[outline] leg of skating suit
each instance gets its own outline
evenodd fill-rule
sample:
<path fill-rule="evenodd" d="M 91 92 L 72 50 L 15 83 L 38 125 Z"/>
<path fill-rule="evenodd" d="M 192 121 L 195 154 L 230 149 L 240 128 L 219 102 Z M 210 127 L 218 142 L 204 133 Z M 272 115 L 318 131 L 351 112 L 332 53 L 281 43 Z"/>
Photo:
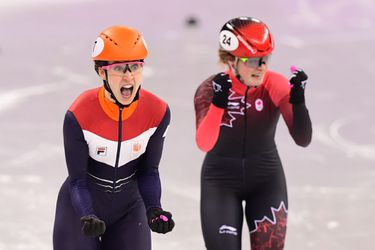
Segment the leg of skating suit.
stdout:
<path fill-rule="evenodd" d="M 115 194 L 107 194 L 101 191 L 97 192 L 91 189 L 94 200 L 94 206 L 98 216 L 106 222 L 106 231 L 99 242 L 99 237 L 93 238 L 85 236 L 81 231 L 80 221 L 72 205 L 67 182 L 65 182 L 60 191 L 58 198 L 53 238 L 54 250 L 151 250 L 151 238 L 144 205 L 138 190 L 138 186 L 137 182 L 132 182 L 128 184 L 126 189 L 119 193 Z"/>
<path fill-rule="evenodd" d="M 93 238 L 85 236 L 81 231 L 80 219 L 78 217 L 72 205 L 69 192 L 68 184 L 66 181 L 61 188 L 58 197 L 56 209 L 55 221 L 53 235 L 53 250 L 101 250 L 100 246 L 99 237 Z"/>
<path fill-rule="evenodd" d="M 114 224 L 109 226 L 105 234 L 102 238 L 103 242 L 103 250 L 151 250 L 151 236 L 150 229 L 148 225 L 147 220 L 144 204 L 141 198 L 139 198 L 122 218 L 118 219 Z"/>
<path fill-rule="evenodd" d="M 241 184 L 240 166 L 231 160 L 228 161 L 207 155 L 203 164 L 201 182 L 201 219 L 203 235 L 207 250 L 241 250 L 241 237 L 243 218 L 242 198 L 240 196 L 239 191 Z"/>
<path fill-rule="evenodd" d="M 286 234 L 287 218 L 287 192 L 284 173 L 281 164 L 280 160 L 276 152 L 268 152 L 266 157 L 257 157 L 256 159 L 246 161 L 245 173 L 246 179 L 250 180 L 247 185 L 248 194 L 245 195 L 246 199 L 245 215 L 250 232 L 251 250 L 280 250 L 284 249 L 284 243 Z"/>

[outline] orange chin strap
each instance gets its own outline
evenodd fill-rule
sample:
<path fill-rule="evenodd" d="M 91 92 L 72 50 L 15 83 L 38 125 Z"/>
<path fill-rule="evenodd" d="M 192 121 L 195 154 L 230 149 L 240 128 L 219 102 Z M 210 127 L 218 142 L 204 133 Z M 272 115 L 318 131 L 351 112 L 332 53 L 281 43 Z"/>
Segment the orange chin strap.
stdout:
<path fill-rule="evenodd" d="M 104 112 L 113 120 L 118 121 L 119 113 L 119 106 L 116 104 L 110 101 L 105 95 L 105 91 L 104 87 L 101 87 L 98 94 L 99 102 Z M 133 102 L 128 106 L 123 108 L 122 113 L 122 120 L 125 120 L 129 118 L 133 113 L 137 107 L 138 105 L 138 100 L 137 100 Z"/>

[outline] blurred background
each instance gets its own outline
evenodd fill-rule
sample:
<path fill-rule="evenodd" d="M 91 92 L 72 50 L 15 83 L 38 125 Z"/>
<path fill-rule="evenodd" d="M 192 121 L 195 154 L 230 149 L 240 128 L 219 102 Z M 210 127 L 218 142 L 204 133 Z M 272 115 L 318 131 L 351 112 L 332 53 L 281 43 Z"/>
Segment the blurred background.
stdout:
<path fill-rule="evenodd" d="M 146 61 L 145 76 L 142 86 L 158 95 L 170 104 L 172 119 L 160 168 L 163 187 L 162 205 L 173 213 L 176 223 L 175 231 L 167 235 L 153 235 L 153 250 L 205 250 L 201 233 L 199 213 L 200 171 L 203 154 L 195 145 L 195 125 L 193 98 L 197 86 L 209 76 L 225 69 L 217 63 L 218 33 L 223 24 L 231 18 L 243 15 L 256 17 L 268 24 L 276 41 L 276 48 L 269 68 L 289 77 L 289 65 L 295 64 L 305 70 L 309 76 L 306 92 L 307 103 L 313 123 L 313 141 L 307 149 L 296 146 L 289 135 L 283 120 L 279 123 L 276 140 L 286 173 L 289 195 L 288 229 L 285 250 L 313 249 L 331 250 L 373 249 L 375 198 L 375 127 L 374 123 L 375 41 L 375 3 L 371 0 L 288 0 L 253 1 L 175 0 L 145 1 L 109 0 L 104 1 L 76 0 L 0 0 L 0 7 L 0 213 L 0 250 L 52 250 L 52 232 L 57 194 L 62 183 L 67 176 L 62 140 L 62 126 L 64 114 L 72 102 L 82 91 L 101 85 L 90 58 L 93 44 L 100 31 L 111 25 L 118 24 L 133 26 L 144 35 L 151 54 Z M 244 224 L 243 249 L 250 249 L 246 223 Z"/>

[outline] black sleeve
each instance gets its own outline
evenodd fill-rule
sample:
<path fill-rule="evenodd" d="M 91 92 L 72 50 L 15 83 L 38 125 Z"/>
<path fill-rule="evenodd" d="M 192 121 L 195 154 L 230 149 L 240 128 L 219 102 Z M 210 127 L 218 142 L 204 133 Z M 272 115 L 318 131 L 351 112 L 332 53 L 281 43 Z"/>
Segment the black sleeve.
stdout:
<path fill-rule="evenodd" d="M 65 116 L 63 128 L 64 145 L 66 162 L 69 175 L 69 182 L 72 204 L 77 213 L 80 217 L 88 215 L 94 214 L 91 195 L 88 189 L 87 181 L 86 179 L 89 154 L 88 151 L 88 146 L 84 138 L 83 132 L 73 113 L 68 111 Z"/>
<path fill-rule="evenodd" d="M 306 104 L 303 103 L 299 104 L 294 104 L 292 105 L 293 113 L 293 123 L 292 134 L 294 139 L 298 145 L 305 147 L 309 145 L 311 141 L 312 135 L 312 125 L 308 110 L 307 109 Z"/>
<path fill-rule="evenodd" d="M 153 135 L 151 137 L 149 141 L 147 146 L 146 151 L 141 157 L 140 168 L 138 174 L 138 182 L 141 195 L 145 203 L 146 209 L 148 209 L 151 207 L 161 207 L 160 198 L 161 200 L 161 186 L 158 169 L 162 154 L 163 146 L 165 137 L 170 121 L 170 111 L 168 105 L 164 116 Z"/>

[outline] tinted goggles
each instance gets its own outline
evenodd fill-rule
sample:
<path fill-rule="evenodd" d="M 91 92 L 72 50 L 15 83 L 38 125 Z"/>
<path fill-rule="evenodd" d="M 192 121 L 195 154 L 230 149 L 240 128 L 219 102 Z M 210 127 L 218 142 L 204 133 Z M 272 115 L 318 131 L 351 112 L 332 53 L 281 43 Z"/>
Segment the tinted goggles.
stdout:
<path fill-rule="evenodd" d="M 117 63 L 104 66 L 101 67 L 106 70 L 107 70 L 108 73 L 114 75 L 122 75 L 126 73 L 128 71 L 132 73 L 136 73 L 141 71 L 143 68 L 144 62 L 136 61 L 135 62 L 131 62 Z"/>
<path fill-rule="evenodd" d="M 249 58 L 240 58 L 240 59 L 247 67 L 254 68 L 260 67 L 263 64 L 268 64 L 268 62 L 270 58 L 269 54 L 268 56 L 261 57 Z"/>

